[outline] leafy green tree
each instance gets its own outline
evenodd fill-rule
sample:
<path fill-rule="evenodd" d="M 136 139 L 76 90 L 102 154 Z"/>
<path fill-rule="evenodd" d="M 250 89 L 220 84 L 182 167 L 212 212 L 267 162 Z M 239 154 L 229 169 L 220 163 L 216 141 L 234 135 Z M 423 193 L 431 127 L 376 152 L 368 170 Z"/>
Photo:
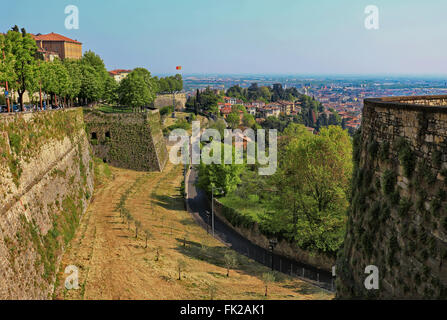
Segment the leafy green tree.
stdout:
<path fill-rule="evenodd" d="M 222 139 L 224 138 L 224 131 L 227 127 L 227 126 L 225 122 L 222 118 L 220 118 L 210 124 L 209 127 L 209 128 L 218 130 Z"/>
<path fill-rule="evenodd" d="M 233 111 L 227 116 L 226 120 L 229 125 L 232 129 L 236 129 L 239 125 L 240 121 L 240 117 L 239 112 L 235 111 Z"/>
<path fill-rule="evenodd" d="M 233 159 L 232 164 L 224 164 L 224 144 L 219 142 L 214 141 L 211 143 L 219 143 L 222 149 L 221 152 L 222 160 L 220 164 L 204 164 L 203 162 L 198 166 L 199 172 L 198 185 L 201 189 L 211 193 L 213 186 L 216 191 L 221 189 L 225 195 L 236 190 L 237 186 L 241 181 L 240 176 L 244 169 L 244 164 L 235 164 L 235 149 L 233 146 L 232 155 Z"/>
<path fill-rule="evenodd" d="M 35 78 L 36 60 L 35 58 L 37 50 L 37 46 L 33 38 L 22 29 L 22 32 L 14 31 L 8 31 L 5 37 L 5 52 L 7 52 L 8 56 L 12 55 L 14 58 L 12 68 L 7 74 L 11 75 L 15 75 L 15 81 L 10 84 L 12 89 L 17 91 L 19 98 L 20 110 L 23 111 L 23 94 L 31 87 L 35 86 L 36 76 Z M 18 28 L 13 29 L 17 30 Z"/>
<path fill-rule="evenodd" d="M 64 59 L 63 63 L 68 73 L 69 77 L 69 83 L 67 91 L 67 96 L 70 101 L 70 106 L 73 106 L 73 101 L 79 94 L 81 89 L 82 83 L 82 77 L 80 61 L 72 59 Z"/>
<path fill-rule="evenodd" d="M 308 132 L 304 126 L 291 123 L 284 133 L 288 142 L 280 153 L 280 166 L 273 178 L 274 184 L 277 191 L 273 199 L 275 211 L 266 214 L 263 218 L 269 229 L 273 232 L 281 233 L 304 249 L 310 249 L 334 253 L 339 247 L 343 240 L 344 229 L 352 169 L 352 143 L 347 132 L 336 126 L 322 128 L 319 135 L 314 135 Z M 285 207 L 284 203 L 289 203 Z"/>
<path fill-rule="evenodd" d="M 249 127 L 253 127 L 256 123 L 255 119 L 253 115 L 248 113 L 244 113 L 242 121 L 244 126 Z"/>
<path fill-rule="evenodd" d="M 81 88 L 80 96 L 86 100 L 85 102 L 88 103 L 97 102 L 104 97 L 105 93 L 106 81 L 110 77 L 107 71 L 104 63 L 100 56 L 89 50 L 90 51 L 85 52 L 81 60 L 81 71 L 83 78 L 83 82 Z"/>
<path fill-rule="evenodd" d="M 244 89 L 238 85 L 236 85 L 231 87 L 226 91 L 226 95 L 230 97 L 233 97 L 247 102 L 246 89 Z"/>
<path fill-rule="evenodd" d="M 0 62 L 1 60 L 0 67 L 0 84 L 7 81 L 10 83 L 16 81 L 17 77 L 14 67 L 15 65 L 15 58 L 13 54 L 12 55 L 11 44 L 8 42 L 9 40 L 5 35 L 0 33 Z"/>
<path fill-rule="evenodd" d="M 93 103 L 99 101 L 103 94 L 103 85 L 102 81 L 98 76 L 95 70 L 95 68 L 88 64 L 81 63 L 81 88 L 78 96 L 82 99 L 85 104 Z"/>
<path fill-rule="evenodd" d="M 110 104 L 114 104 L 118 102 L 119 100 L 118 90 L 119 86 L 115 79 L 109 76 L 106 80 L 105 82 L 104 97 L 104 101 Z"/>
<path fill-rule="evenodd" d="M 122 105 L 126 105 L 135 108 L 142 108 L 151 104 L 155 100 L 156 92 L 154 89 L 155 85 L 151 77 L 150 72 L 142 68 L 138 68 L 133 70 L 129 75 L 120 82 L 118 93 L 119 93 L 119 99 Z"/>
<path fill-rule="evenodd" d="M 227 272 L 226 276 L 229 277 L 230 269 L 234 268 L 236 267 L 238 262 L 235 254 L 233 251 L 229 251 L 224 254 L 224 263 L 227 270 Z"/>

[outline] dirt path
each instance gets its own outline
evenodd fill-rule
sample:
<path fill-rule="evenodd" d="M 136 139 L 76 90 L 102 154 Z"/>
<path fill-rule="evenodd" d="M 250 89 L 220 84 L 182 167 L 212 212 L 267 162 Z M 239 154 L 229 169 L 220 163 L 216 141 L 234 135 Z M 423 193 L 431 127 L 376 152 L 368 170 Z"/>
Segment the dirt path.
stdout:
<path fill-rule="evenodd" d="M 263 273 L 268 272 L 267 268 L 241 255 L 237 255 L 238 264 L 227 279 L 223 258 L 228 249 L 198 226 L 184 209 L 183 201 L 180 195 L 179 188 L 182 177 L 182 168 L 168 163 L 162 173 L 147 173 L 111 168 L 114 178 L 96 190 L 93 201 L 82 219 L 76 235 L 62 259 L 57 283 L 55 287 L 55 298 L 60 299 L 208 299 L 212 296 L 217 299 L 264 299 L 264 285 L 261 279 Z M 269 286 L 270 298 L 279 299 L 331 299 L 331 295 L 307 283 L 278 274 L 278 280 Z M 126 190 L 130 190 L 125 206 L 137 220 L 141 222 L 143 230 L 150 230 L 151 236 L 146 249 L 144 232 L 140 231 L 135 239 L 135 227 L 123 222 L 116 207 Z M 75 265 L 79 271 L 79 290 L 65 290 L 64 285 L 65 277 L 64 270 L 67 265 Z M 186 268 L 178 281 L 178 260 L 186 262 Z M 157 249 L 160 255 L 156 261 Z"/>

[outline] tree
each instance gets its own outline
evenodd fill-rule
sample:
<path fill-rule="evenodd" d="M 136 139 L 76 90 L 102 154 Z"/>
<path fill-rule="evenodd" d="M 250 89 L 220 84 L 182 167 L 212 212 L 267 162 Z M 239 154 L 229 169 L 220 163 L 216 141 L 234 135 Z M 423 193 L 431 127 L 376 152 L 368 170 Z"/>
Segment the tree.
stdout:
<path fill-rule="evenodd" d="M 85 99 L 87 103 L 97 102 L 104 97 L 106 84 L 107 79 L 110 77 L 106 69 L 103 61 L 100 56 L 89 50 L 90 51 L 85 52 L 81 60 L 83 80 L 83 83 L 81 87 L 81 92 L 80 96 Z"/>
<path fill-rule="evenodd" d="M 208 291 L 210 295 L 210 300 L 214 300 L 214 298 L 217 292 L 217 287 L 215 283 L 213 282 L 208 284 Z"/>
<path fill-rule="evenodd" d="M 158 81 L 159 88 L 158 92 L 163 93 L 168 93 L 173 95 L 173 105 L 175 109 L 175 94 L 183 90 L 183 83 L 182 76 L 179 74 L 175 74 L 177 75 L 173 76 L 162 78 Z"/>
<path fill-rule="evenodd" d="M 224 263 L 227 270 L 227 272 L 226 276 L 229 277 L 230 268 L 233 268 L 237 266 L 237 260 L 236 256 L 233 251 L 229 251 L 225 253 L 224 258 Z"/>
<path fill-rule="evenodd" d="M 11 45 L 8 38 L 4 35 L 0 33 L 0 62 L 1 60 L 0 67 L 0 83 L 6 82 L 11 83 L 16 81 L 17 77 L 14 67 L 15 65 L 15 58 L 13 54 L 12 55 Z"/>
<path fill-rule="evenodd" d="M 105 82 L 104 97 L 104 101 L 110 104 L 114 104 L 118 102 L 119 101 L 118 90 L 119 86 L 115 79 L 109 76 L 106 80 Z"/>
<path fill-rule="evenodd" d="M 150 230 L 146 229 L 145 232 L 145 248 L 147 248 L 148 239 L 151 237 L 151 233 Z"/>
<path fill-rule="evenodd" d="M 23 94 L 31 87 L 35 86 L 34 80 L 36 81 L 35 75 L 36 61 L 35 57 L 37 51 L 37 47 L 35 42 L 31 35 L 26 33 L 24 29 L 22 29 L 22 33 L 15 31 L 10 31 L 6 34 L 5 51 L 10 55 L 14 56 L 14 62 L 11 75 L 15 75 L 16 81 L 11 82 L 11 87 L 17 91 L 19 98 L 20 110 L 23 111 Z M 13 30 L 17 30 L 17 25 Z"/>
<path fill-rule="evenodd" d="M 73 101 L 79 94 L 81 89 L 82 83 L 82 79 L 81 66 L 79 60 L 69 59 L 64 59 L 63 63 L 68 73 L 69 77 L 69 83 L 67 93 L 67 95 L 70 100 L 70 106 L 73 106 Z"/>
<path fill-rule="evenodd" d="M 182 259 L 178 259 L 177 262 L 178 278 L 178 280 L 181 280 L 181 272 L 185 270 L 187 266 L 186 262 Z"/>
<path fill-rule="evenodd" d="M 139 237 L 138 236 L 138 231 L 141 227 L 141 222 L 136 220 L 134 221 L 135 229 L 135 238 Z"/>
<path fill-rule="evenodd" d="M 268 273 L 263 273 L 262 278 L 263 282 L 265 286 L 265 295 L 267 298 L 268 294 L 268 288 L 269 284 L 274 282 L 275 281 L 275 277 L 274 273 L 270 272 L 266 272 Z"/>
<path fill-rule="evenodd" d="M 222 118 L 220 118 L 210 124 L 209 127 L 209 128 L 218 130 L 222 139 L 224 138 L 224 131 L 227 127 L 227 126 L 225 122 Z"/>
<path fill-rule="evenodd" d="M 239 112 L 232 111 L 227 117 L 226 120 L 229 125 L 232 129 L 236 129 L 239 126 L 240 120 Z"/>
<path fill-rule="evenodd" d="M 226 95 L 230 97 L 232 97 L 245 101 L 247 100 L 246 93 L 244 89 L 238 85 L 236 85 L 231 87 L 226 91 Z"/>
<path fill-rule="evenodd" d="M 333 253 L 337 251 L 343 240 L 344 229 L 352 169 L 352 146 L 350 138 L 347 132 L 336 126 L 323 127 L 318 136 L 308 132 L 304 126 L 291 123 L 284 133 L 288 142 L 280 153 L 280 166 L 273 178 L 273 184 L 278 191 L 273 200 L 275 210 L 267 214 L 262 218 L 272 232 L 281 233 L 291 241 L 295 241 L 303 249 L 319 250 Z M 289 203 L 285 207 L 284 203 Z"/>
<path fill-rule="evenodd" d="M 151 104 L 155 99 L 156 92 L 154 89 L 155 84 L 154 84 L 150 74 L 146 69 L 141 68 L 137 68 L 131 72 L 128 76 L 121 81 L 119 87 L 119 99 L 121 104 L 129 106 L 133 108 L 143 108 L 143 107 Z"/>
<path fill-rule="evenodd" d="M 199 167 L 199 171 L 198 186 L 203 190 L 211 193 L 213 185 L 216 190 L 223 190 L 224 194 L 227 194 L 235 190 L 240 182 L 240 176 L 244 169 L 244 164 L 234 164 L 235 154 L 235 147 L 232 152 L 233 159 L 232 164 L 224 164 L 224 158 L 223 144 L 215 141 L 211 143 L 219 143 L 222 148 L 221 154 L 222 156 L 222 160 L 220 164 L 211 163 L 206 165 L 202 161 Z"/>
<path fill-rule="evenodd" d="M 242 121 L 244 126 L 249 127 L 253 127 L 256 123 L 255 119 L 252 114 L 246 113 L 244 113 Z"/>
<path fill-rule="evenodd" d="M 88 64 L 81 63 L 81 86 L 79 94 L 79 98 L 83 99 L 86 104 L 97 102 L 101 97 L 103 93 L 103 84 L 101 79 L 96 72 L 94 67 Z"/>
<path fill-rule="evenodd" d="M 283 99 L 284 99 L 284 91 L 281 84 L 279 83 L 275 83 L 277 84 L 273 84 L 272 95 L 272 101 L 277 101 Z"/>

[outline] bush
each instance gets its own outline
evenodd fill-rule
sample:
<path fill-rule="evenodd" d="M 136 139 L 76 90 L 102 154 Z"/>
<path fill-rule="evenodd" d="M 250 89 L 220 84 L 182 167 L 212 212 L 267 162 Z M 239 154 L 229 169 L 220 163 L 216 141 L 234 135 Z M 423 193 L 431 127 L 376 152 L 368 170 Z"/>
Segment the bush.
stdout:
<path fill-rule="evenodd" d="M 384 161 L 388 159 L 389 155 L 389 151 L 390 145 L 388 141 L 386 141 L 380 145 L 379 154 L 379 159 L 382 161 Z"/>
<path fill-rule="evenodd" d="M 383 174 L 382 177 L 382 190 L 384 194 L 385 195 L 389 195 L 393 193 L 395 189 L 396 181 L 397 183 L 397 178 L 396 174 L 392 171 L 387 169 Z"/>
<path fill-rule="evenodd" d="M 173 112 L 174 112 L 174 107 L 172 106 L 166 106 L 161 108 L 160 108 L 159 112 L 161 116 L 169 114 Z"/>
<path fill-rule="evenodd" d="M 415 163 L 416 159 L 414 154 L 412 150 L 407 141 L 403 138 L 401 138 L 398 142 L 397 144 L 399 157 L 400 162 L 404 169 L 404 175 L 410 178 L 415 168 Z"/>

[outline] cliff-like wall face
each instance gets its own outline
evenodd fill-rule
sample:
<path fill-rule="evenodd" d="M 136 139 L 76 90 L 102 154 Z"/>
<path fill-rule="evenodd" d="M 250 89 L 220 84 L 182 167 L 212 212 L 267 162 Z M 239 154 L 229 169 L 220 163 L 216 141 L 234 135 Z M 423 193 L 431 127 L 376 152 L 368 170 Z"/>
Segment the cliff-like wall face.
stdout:
<path fill-rule="evenodd" d="M 160 116 L 158 110 L 149 110 L 148 112 L 136 113 L 104 113 L 96 110 L 84 109 L 84 120 L 86 124 L 86 130 L 95 155 L 114 166 L 141 171 L 162 171 L 168 158 L 167 150 L 161 127 Z"/>
<path fill-rule="evenodd" d="M 41 113 L 0 115 L 0 299 L 50 299 L 61 254 L 73 236 L 80 218 L 85 210 L 93 192 L 93 174 L 90 148 L 84 128 L 82 109 L 70 109 L 61 111 L 50 111 Z"/>
<path fill-rule="evenodd" d="M 181 110 L 185 108 L 185 106 L 187 99 L 185 93 L 178 93 L 173 96 L 172 94 L 163 94 L 157 95 L 157 96 L 154 102 L 154 107 L 159 108 L 167 106 L 172 106 L 175 102 L 175 106 L 176 110 Z"/>
<path fill-rule="evenodd" d="M 365 100 L 361 132 L 354 137 L 354 155 L 355 167 L 353 179 L 352 198 L 344 247 L 339 256 L 336 270 L 337 278 L 337 294 L 339 298 L 447 298 L 447 96 L 437 97 L 417 97 L 373 99 Z M 367 265 L 377 266 L 379 273 L 379 289 L 366 289 L 364 282 L 370 273 L 364 273 Z"/>

